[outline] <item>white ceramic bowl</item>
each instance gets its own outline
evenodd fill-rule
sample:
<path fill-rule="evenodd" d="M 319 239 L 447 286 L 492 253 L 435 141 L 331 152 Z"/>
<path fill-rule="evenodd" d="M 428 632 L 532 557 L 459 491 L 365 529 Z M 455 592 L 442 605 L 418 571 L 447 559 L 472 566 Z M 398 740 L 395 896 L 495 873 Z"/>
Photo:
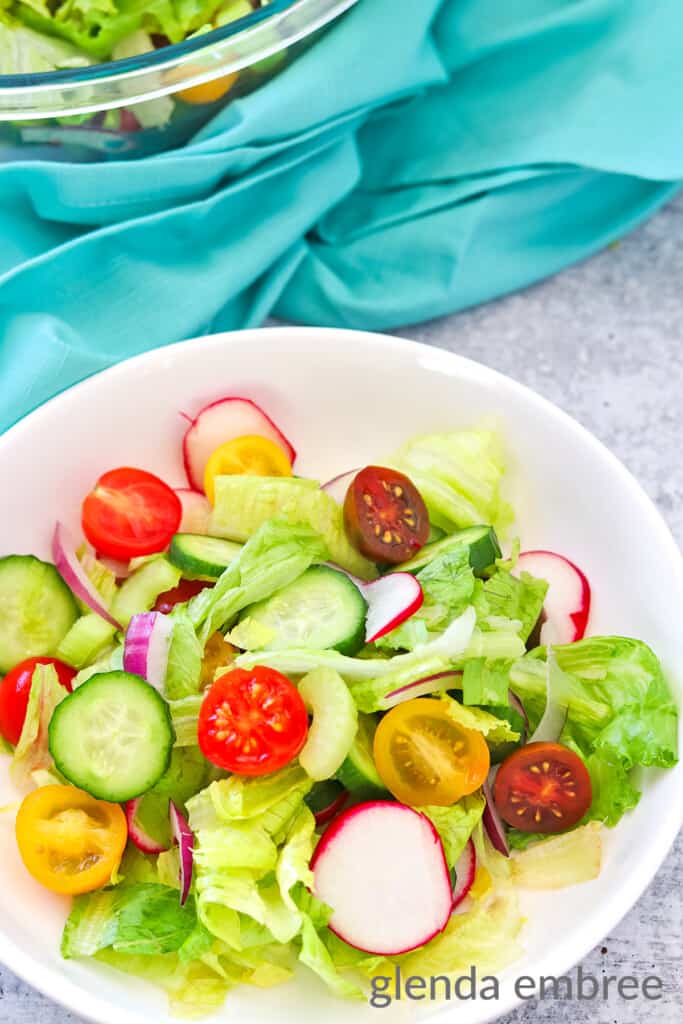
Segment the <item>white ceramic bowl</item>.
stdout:
<path fill-rule="evenodd" d="M 98 375 L 52 400 L 0 438 L 0 493 L 3 497 L 0 553 L 31 552 L 46 556 L 52 524 L 58 515 L 77 527 L 81 498 L 102 470 L 131 463 L 158 473 L 174 486 L 184 484 L 180 445 L 184 425 L 178 410 L 191 411 L 225 393 L 249 395 L 263 405 L 298 447 L 298 471 L 325 479 L 350 467 L 378 460 L 414 432 L 455 428 L 492 415 L 499 419 L 515 459 L 514 482 L 523 546 L 561 550 L 583 567 L 593 585 L 592 632 L 632 635 L 650 642 L 660 656 L 680 697 L 683 680 L 683 636 L 678 619 L 683 602 L 683 561 L 665 525 L 637 483 L 611 454 L 568 416 L 512 380 L 458 356 L 390 337 L 337 330 L 286 328 L 248 331 L 198 340 L 148 353 Z M 475 1001 L 430 1008 L 461 1024 L 479 1024 L 511 1009 L 516 1002 L 511 986 L 518 975 L 560 975 L 580 959 L 614 927 L 648 885 L 670 847 L 683 819 L 683 764 L 668 772 L 648 771 L 640 806 L 607 836 L 604 870 L 599 880 L 555 894 L 538 895 L 524 900 L 529 919 L 525 957 L 501 976 L 501 999 L 496 1003 Z M 3 882 L 0 957 L 13 971 L 78 1014 L 106 1024 L 170 1024 L 163 993 L 103 966 L 60 960 L 59 938 L 68 903 L 43 891 L 24 871 L 14 847 L 12 815 L 0 816 L 0 862 Z M 326 1024 L 376 1020 L 376 1010 L 331 999 L 315 978 L 304 978 L 269 992 L 243 988 L 230 995 L 224 1009 L 212 1019 L 243 1024 L 312 1024 L 324 1017 Z M 404 1002 L 382 1011 L 382 1019 L 402 1019 L 429 1007 Z M 12 796 L 4 760 L 0 762 L 0 805 Z"/>

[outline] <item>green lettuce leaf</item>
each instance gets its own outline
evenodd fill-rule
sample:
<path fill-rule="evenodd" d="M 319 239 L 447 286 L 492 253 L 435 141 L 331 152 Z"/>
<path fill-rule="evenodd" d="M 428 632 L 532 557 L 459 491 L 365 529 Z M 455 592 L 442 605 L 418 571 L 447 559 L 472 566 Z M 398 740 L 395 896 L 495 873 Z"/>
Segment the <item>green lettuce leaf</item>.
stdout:
<path fill-rule="evenodd" d="M 210 526 L 211 534 L 245 542 L 267 521 L 275 517 L 283 524 L 308 524 L 322 539 L 329 553 L 326 557 L 342 568 L 364 579 L 371 579 L 377 576 L 376 567 L 351 546 L 346 536 L 341 506 L 314 481 L 295 477 L 269 478 L 233 475 L 217 478 L 215 504 Z"/>
<path fill-rule="evenodd" d="M 187 612 L 203 645 L 212 633 L 230 623 L 243 608 L 265 598 L 297 578 L 313 563 L 324 561 L 328 556 L 327 550 L 319 534 L 308 526 L 293 524 L 283 520 L 271 519 L 260 524 L 233 562 L 226 568 L 214 587 L 206 589 L 192 599 L 187 606 Z M 239 477 L 240 480 L 262 480 L 254 477 Z"/>
<path fill-rule="evenodd" d="M 271 776 L 249 778 L 234 776 L 213 783 L 188 803 L 190 823 L 195 835 L 195 882 L 200 920 L 213 935 L 235 950 L 242 950 L 253 941 L 255 927 L 258 942 L 288 943 L 299 933 L 304 919 L 293 894 L 297 887 L 309 885 L 311 881 L 309 865 L 315 843 L 313 814 L 302 802 L 313 784 L 298 765 L 294 764 Z"/>
<path fill-rule="evenodd" d="M 464 666 L 462 680 L 463 704 L 468 705 L 480 705 L 504 707 L 508 705 L 510 660 L 499 659 L 491 661 L 484 658 L 474 658 L 467 661 Z"/>
<path fill-rule="evenodd" d="M 564 739 L 572 739 L 586 755 L 598 751 L 607 762 L 620 764 L 627 770 L 637 765 L 669 767 L 678 762 L 677 733 L 678 711 L 656 655 L 645 643 L 633 639 L 614 637 L 591 637 L 569 645 L 561 645 L 553 648 L 564 677 L 564 692 L 561 696 L 569 709 Z M 545 704 L 545 648 L 537 648 L 511 666 L 509 683 L 522 700 L 533 721 L 540 718 Z"/>
<path fill-rule="evenodd" d="M 201 680 L 203 649 L 197 637 L 193 623 L 184 607 L 180 605 L 172 612 L 173 629 L 169 651 L 167 671 L 164 686 L 164 694 L 168 700 L 178 700 L 199 692 Z"/>
<path fill-rule="evenodd" d="M 465 797 L 452 806 L 423 806 L 418 809 L 430 819 L 440 835 L 449 868 L 453 868 L 457 862 L 473 832 L 482 817 L 486 803 L 482 794 L 478 792 Z"/>
<path fill-rule="evenodd" d="M 55 709 L 67 695 L 66 689 L 60 685 L 55 669 L 52 665 L 38 665 L 33 672 L 24 723 L 18 744 L 15 749 L 10 770 L 13 778 L 17 784 L 25 783 L 30 779 L 31 773 L 41 769 L 50 771 L 55 765 L 48 748 L 48 727 Z"/>
<path fill-rule="evenodd" d="M 10 27 L 0 24 L 0 75 L 31 74 L 50 72 L 57 70 L 87 67 L 92 63 L 89 57 L 77 48 L 62 40 L 34 31 L 19 24 L 14 24 Z M 0 22 L 2 22 L 2 13 L 0 9 Z"/>
<path fill-rule="evenodd" d="M 299 955 L 300 961 L 320 977 L 331 991 L 339 997 L 360 1000 L 364 999 L 364 993 L 360 987 L 342 976 L 339 972 L 325 943 L 310 918 L 304 917 L 301 929 L 301 949 Z"/>
<path fill-rule="evenodd" d="M 471 601 L 474 592 L 475 578 L 469 563 L 469 548 L 463 544 L 436 557 L 416 574 L 424 596 L 423 604 L 409 619 L 377 641 L 373 645 L 380 650 L 413 650 L 417 646 L 427 643 L 446 627 L 450 621 L 462 614 Z"/>
<path fill-rule="evenodd" d="M 500 628 L 500 619 L 519 623 L 516 630 L 521 638 L 526 641 L 531 633 L 540 615 L 548 588 L 548 582 L 535 578 L 524 571 L 518 579 L 505 569 L 499 569 L 477 589 L 474 602 L 477 613 L 478 626 L 483 630 Z"/>
<path fill-rule="evenodd" d="M 394 455 L 390 463 L 409 476 L 420 492 L 426 503 L 431 523 L 447 531 L 490 522 L 502 537 L 512 521 L 512 512 L 501 496 L 501 485 L 505 469 L 501 438 L 494 432 L 489 430 L 464 430 L 446 434 L 437 434 L 418 437 L 411 440 Z"/>
<path fill-rule="evenodd" d="M 36 31 L 65 39 L 95 59 L 106 60 L 121 41 L 144 26 L 148 33 L 165 35 L 171 42 L 178 42 L 211 21 L 221 5 L 220 0 L 134 0 L 66 0 L 56 5 L 43 0 L 20 0 L 12 8 L 14 16 Z"/>
<path fill-rule="evenodd" d="M 191 896 L 185 905 L 181 907 L 177 890 L 155 883 L 134 883 L 76 897 L 63 932 L 61 950 L 64 959 L 91 955 L 110 946 L 115 951 L 137 956 L 150 956 L 179 951 L 198 925 L 194 900 Z"/>
<path fill-rule="evenodd" d="M 496 716 L 483 709 L 465 706 L 445 694 L 442 698 L 446 703 L 449 716 L 460 725 L 466 728 L 481 732 L 489 744 L 496 746 L 520 740 L 520 735 L 513 727 L 510 721 Z"/>

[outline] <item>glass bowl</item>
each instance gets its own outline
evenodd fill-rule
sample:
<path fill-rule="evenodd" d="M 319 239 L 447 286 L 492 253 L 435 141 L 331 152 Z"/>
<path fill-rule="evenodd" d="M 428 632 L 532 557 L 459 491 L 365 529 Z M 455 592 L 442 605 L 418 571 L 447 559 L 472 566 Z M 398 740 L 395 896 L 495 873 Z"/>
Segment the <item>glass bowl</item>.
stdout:
<path fill-rule="evenodd" d="M 135 57 L 74 69 L 35 74 L 0 76 L 0 162 L 43 159 L 79 162 L 127 159 L 150 155 L 183 145 L 227 104 L 257 89 L 288 66 L 304 48 L 308 48 L 329 23 L 353 5 L 357 0 L 271 0 L 271 4 L 213 31 Z"/>

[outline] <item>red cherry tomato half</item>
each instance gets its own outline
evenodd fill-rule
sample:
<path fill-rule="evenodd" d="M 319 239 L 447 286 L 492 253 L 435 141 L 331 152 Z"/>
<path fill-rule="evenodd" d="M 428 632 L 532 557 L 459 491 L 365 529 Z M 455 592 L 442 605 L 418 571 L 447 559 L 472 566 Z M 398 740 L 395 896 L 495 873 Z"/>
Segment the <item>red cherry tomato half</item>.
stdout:
<path fill-rule="evenodd" d="M 175 606 L 186 602 L 208 587 L 213 586 L 213 584 L 206 581 L 198 580 L 189 580 L 183 579 L 176 587 L 159 595 L 155 604 L 153 610 L 167 614 L 171 612 Z"/>
<path fill-rule="evenodd" d="M 152 474 L 136 468 L 123 467 L 104 473 L 84 501 L 82 511 L 82 526 L 87 539 L 97 551 L 112 558 L 123 560 L 164 551 L 178 530 L 182 516 L 182 507 L 178 495 L 161 480 Z"/>
<path fill-rule="evenodd" d="M 349 486 L 344 503 L 344 519 L 346 531 L 351 543 L 368 558 L 378 563 L 399 564 L 413 557 L 426 542 L 430 529 L 428 513 L 424 501 L 415 486 L 404 474 L 386 467 L 368 466 L 360 471 Z"/>
<path fill-rule="evenodd" d="M 308 732 L 308 716 L 303 700 L 295 686 L 279 672 L 262 665 L 249 670 L 233 669 L 216 680 L 207 692 L 200 711 L 198 727 L 199 745 L 205 757 L 219 767 L 235 773 L 252 776 L 269 774 L 283 767 L 295 758 L 303 747 Z"/>
<path fill-rule="evenodd" d="M 25 719 L 33 673 L 37 665 L 53 665 L 59 682 L 68 692 L 72 692 L 72 683 L 77 671 L 58 659 L 47 657 L 35 657 L 24 660 L 13 668 L 4 678 L 0 684 L 0 732 L 8 742 L 15 746 L 19 742 Z"/>
<path fill-rule="evenodd" d="M 588 770 L 579 756 L 562 744 L 550 742 L 530 743 L 511 754 L 501 765 L 494 784 L 494 802 L 500 815 L 506 823 L 524 832 L 553 833 L 562 832 L 576 825 L 590 807 L 592 800 L 592 786 Z"/>

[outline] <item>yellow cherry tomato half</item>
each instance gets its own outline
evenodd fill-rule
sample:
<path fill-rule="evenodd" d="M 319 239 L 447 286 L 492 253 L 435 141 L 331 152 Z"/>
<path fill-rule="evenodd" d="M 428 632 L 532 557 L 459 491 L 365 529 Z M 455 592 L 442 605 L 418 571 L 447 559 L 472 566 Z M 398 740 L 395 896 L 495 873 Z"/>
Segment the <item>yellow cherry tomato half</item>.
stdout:
<path fill-rule="evenodd" d="M 185 102 L 194 105 L 202 105 L 216 102 L 229 92 L 237 80 L 239 74 L 236 72 L 212 80 L 205 83 L 178 91 L 177 96 Z"/>
<path fill-rule="evenodd" d="M 462 726 L 449 715 L 446 703 L 440 700 L 418 698 L 396 705 L 381 719 L 374 737 L 374 757 L 378 773 L 387 788 L 398 800 L 411 806 L 434 805 L 449 806 L 479 788 L 486 779 L 490 765 L 489 750 L 482 734 Z"/>
<path fill-rule="evenodd" d="M 279 445 L 270 439 L 255 435 L 245 435 L 228 441 L 215 450 L 209 458 L 205 468 L 204 481 L 205 492 L 212 505 L 215 497 L 214 481 L 217 476 L 226 475 L 249 475 L 269 477 L 284 477 L 292 475 L 292 467 L 287 456 Z"/>
<path fill-rule="evenodd" d="M 49 785 L 35 790 L 23 800 L 16 818 L 16 836 L 20 854 L 29 873 L 46 888 L 56 893 L 72 895 L 93 891 L 107 884 L 122 858 L 128 835 L 125 814 L 119 805 L 98 800 L 73 787 L 65 785 Z"/>

